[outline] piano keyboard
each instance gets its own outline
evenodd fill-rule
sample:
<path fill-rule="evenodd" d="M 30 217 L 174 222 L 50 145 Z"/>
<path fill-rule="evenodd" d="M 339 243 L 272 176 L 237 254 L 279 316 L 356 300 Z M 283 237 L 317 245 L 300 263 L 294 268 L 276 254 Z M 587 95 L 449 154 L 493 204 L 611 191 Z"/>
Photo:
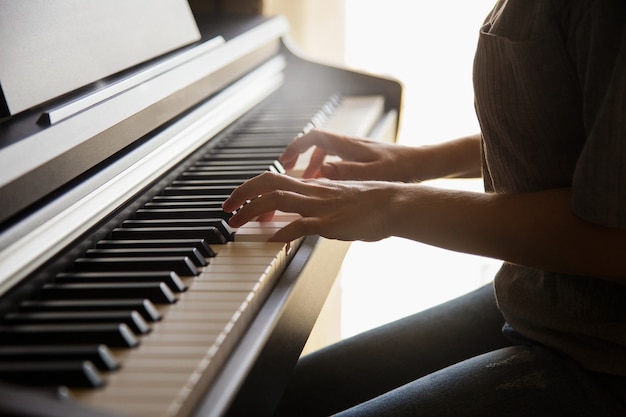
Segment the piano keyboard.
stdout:
<path fill-rule="evenodd" d="M 93 247 L 74 260 L 72 267 L 41 288 L 36 298 L 24 300 L 17 311 L 5 314 L 0 325 L 0 379 L 43 387 L 67 386 L 76 401 L 101 409 L 137 416 L 182 416 L 211 382 L 262 304 L 300 243 L 266 243 L 267 238 L 286 223 L 294 219 L 294 215 L 278 213 L 272 223 L 252 222 L 236 231 L 227 225 L 228 214 L 221 211 L 221 204 L 234 188 L 247 179 L 269 169 L 281 172 L 282 168 L 276 160 L 284 148 L 295 136 L 312 127 L 325 125 L 335 110 L 341 106 L 338 96 L 304 105 L 270 104 L 206 150 L 173 181 Z"/>

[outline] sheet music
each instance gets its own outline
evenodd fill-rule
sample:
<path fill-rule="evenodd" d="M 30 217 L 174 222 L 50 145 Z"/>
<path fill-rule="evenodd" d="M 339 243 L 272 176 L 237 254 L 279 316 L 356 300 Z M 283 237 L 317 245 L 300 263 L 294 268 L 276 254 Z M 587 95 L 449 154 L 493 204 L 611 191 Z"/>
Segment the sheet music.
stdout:
<path fill-rule="evenodd" d="M 115 0 L 88 2 L 77 0 L 36 0 L 22 1 L 0 0 L 0 37 L 3 41 L 3 46 L 0 50 L 0 83 L 3 95 L 0 99 L 0 116 L 6 116 L 2 112 L 14 114 L 140 63 L 200 39 L 200 34 L 187 0 Z"/>

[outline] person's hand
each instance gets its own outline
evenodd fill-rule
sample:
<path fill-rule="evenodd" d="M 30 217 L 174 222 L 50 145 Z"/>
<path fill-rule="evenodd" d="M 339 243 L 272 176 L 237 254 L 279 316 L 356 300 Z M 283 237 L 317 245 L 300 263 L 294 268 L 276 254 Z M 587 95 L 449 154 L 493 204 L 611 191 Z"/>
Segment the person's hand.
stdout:
<path fill-rule="evenodd" d="M 375 241 L 389 236 L 387 223 L 390 215 L 389 206 L 393 200 L 392 196 L 400 191 L 403 184 L 371 181 L 332 181 L 320 179 L 298 179 L 285 175 L 267 172 L 248 181 L 236 189 L 223 204 L 224 211 L 236 213 L 229 219 L 229 224 L 234 227 L 239 227 L 251 220 L 260 218 L 277 210 L 292 213 L 297 213 L 302 216 L 277 232 L 270 240 L 288 242 L 305 235 L 320 235 L 331 239 Z"/>
<path fill-rule="evenodd" d="M 410 154 L 413 150 L 404 146 L 347 136 L 334 132 L 318 129 L 313 129 L 304 135 L 295 139 L 285 150 L 280 158 L 280 162 L 288 170 L 294 167 L 299 156 L 310 148 L 315 147 L 308 165 L 303 174 L 303 178 L 318 178 L 322 177 L 339 180 L 380 180 L 411 181 L 415 179 L 410 177 L 410 168 L 415 162 Z M 326 156 L 338 156 L 341 160 L 327 162 Z"/>

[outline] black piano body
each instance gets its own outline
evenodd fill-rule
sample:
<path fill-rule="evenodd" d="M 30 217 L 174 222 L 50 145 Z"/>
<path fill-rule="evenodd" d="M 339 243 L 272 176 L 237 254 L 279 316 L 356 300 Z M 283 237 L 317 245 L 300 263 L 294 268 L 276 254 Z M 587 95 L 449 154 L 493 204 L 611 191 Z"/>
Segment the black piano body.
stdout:
<path fill-rule="evenodd" d="M 205 15 L 194 9 L 201 38 L 195 42 L 44 103 L 3 118 L 0 127 L 0 160 L 5 164 L 0 175 L 0 341 L 0 376 L 0 414 L 25 416 L 146 415 L 139 412 L 84 403 L 73 387 L 36 381 L 43 371 L 36 371 L 32 381 L 14 371 L 14 364 L 24 365 L 18 355 L 11 356 L 11 347 L 33 346 L 40 342 L 10 342 L 9 335 L 18 324 L 12 320 L 22 312 L 25 301 L 39 301 L 47 286 L 59 284 L 59 276 L 76 272 L 78 258 L 83 260 L 125 222 L 140 218 L 136 215 L 208 154 L 238 152 L 230 148 L 232 139 L 253 122 L 271 120 L 271 128 L 244 133 L 258 135 L 260 142 L 277 135 L 276 125 L 288 126 L 287 135 L 293 135 L 289 112 L 301 105 L 313 116 L 296 133 L 316 125 L 322 126 L 338 112 L 350 113 L 341 103 L 356 103 L 357 115 L 348 115 L 348 119 L 370 118 L 364 126 L 348 127 L 349 133 L 369 135 L 395 141 L 401 107 L 402 86 L 394 80 L 312 62 L 296 53 L 287 40 L 288 24 L 283 17 Z M 268 284 L 242 329 L 238 329 L 207 375 L 197 375 L 197 383 L 183 396 L 186 402 L 160 414 L 178 416 L 271 415 L 329 292 L 348 247 L 346 243 L 310 236 L 281 251 L 288 252 L 275 278 Z M 277 146 L 247 151 L 246 158 L 259 158 L 251 170 L 281 169 L 266 158 L 276 158 Z M 237 245 L 239 231 L 219 237 L 220 226 L 209 226 L 210 245 Z M 214 167 L 210 166 L 201 178 L 211 184 Z M 264 109 L 278 109 L 278 115 L 264 116 Z M 161 253 L 153 247 L 152 260 Z M 185 275 L 185 266 L 173 276 Z M 97 268 L 85 274 L 97 277 Z M 109 373 L 124 372 L 124 360 L 120 369 Z M 47 336 L 54 346 L 55 336 Z"/>

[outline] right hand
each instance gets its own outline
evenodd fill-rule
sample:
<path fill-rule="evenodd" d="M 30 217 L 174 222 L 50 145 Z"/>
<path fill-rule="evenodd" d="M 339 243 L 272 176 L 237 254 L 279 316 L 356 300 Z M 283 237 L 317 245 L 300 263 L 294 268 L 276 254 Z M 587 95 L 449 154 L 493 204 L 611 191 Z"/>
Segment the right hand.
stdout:
<path fill-rule="evenodd" d="M 314 146 L 314 150 L 307 167 L 303 174 L 303 178 L 317 178 L 322 177 L 338 180 L 376 180 L 399 181 L 411 181 L 410 168 L 415 162 L 411 160 L 411 148 L 399 145 L 352 137 L 321 129 L 313 129 L 302 136 L 295 139 L 285 150 L 279 160 L 287 170 L 294 167 L 299 155 Z M 342 160 L 329 162 L 325 160 L 328 155 L 338 155 Z"/>

